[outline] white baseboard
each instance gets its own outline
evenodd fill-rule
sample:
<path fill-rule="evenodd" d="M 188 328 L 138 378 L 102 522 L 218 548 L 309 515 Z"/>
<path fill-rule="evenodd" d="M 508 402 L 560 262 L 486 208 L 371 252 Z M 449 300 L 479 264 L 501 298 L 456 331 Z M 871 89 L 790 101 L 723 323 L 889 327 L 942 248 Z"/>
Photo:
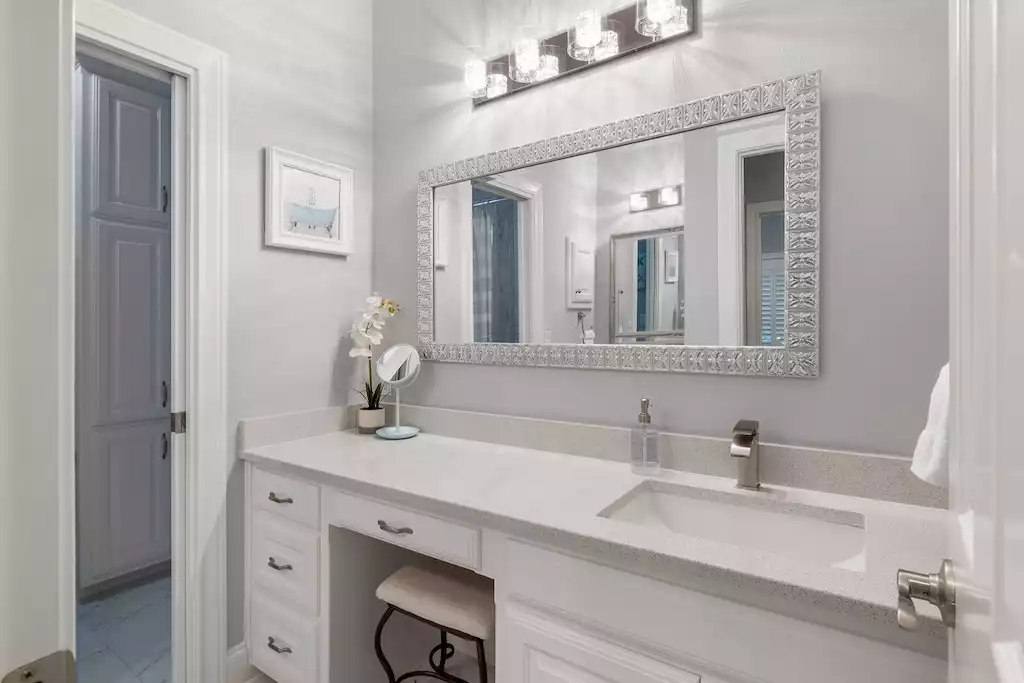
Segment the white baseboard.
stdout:
<path fill-rule="evenodd" d="M 244 642 L 230 649 L 226 661 L 226 683 L 273 683 L 272 679 L 267 677 L 249 664 L 247 648 Z"/>

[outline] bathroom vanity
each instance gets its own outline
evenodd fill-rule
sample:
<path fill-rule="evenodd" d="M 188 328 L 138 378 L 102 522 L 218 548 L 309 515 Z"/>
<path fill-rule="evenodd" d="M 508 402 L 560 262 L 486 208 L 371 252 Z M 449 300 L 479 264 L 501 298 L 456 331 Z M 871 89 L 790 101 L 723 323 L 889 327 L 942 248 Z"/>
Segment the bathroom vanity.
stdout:
<path fill-rule="evenodd" d="M 922 629 L 911 634 L 896 627 L 896 568 L 937 565 L 945 553 L 944 511 L 781 487 L 750 491 L 736 490 L 734 480 L 670 471 L 654 479 L 633 475 L 626 464 L 431 435 L 398 444 L 343 431 L 245 449 L 247 498 L 247 644 L 251 663 L 280 683 L 384 681 L 372 649 L 372 623 L 385 609 L 373 596 L 373 587 L 397 565 L 422 556 L 468 569 L 494 579 L 497 622 L 495 667 L 500 683 L 835 682 L 909 683 L 944 679 L 945 635 L 935 612 L 922 611 Z"/>

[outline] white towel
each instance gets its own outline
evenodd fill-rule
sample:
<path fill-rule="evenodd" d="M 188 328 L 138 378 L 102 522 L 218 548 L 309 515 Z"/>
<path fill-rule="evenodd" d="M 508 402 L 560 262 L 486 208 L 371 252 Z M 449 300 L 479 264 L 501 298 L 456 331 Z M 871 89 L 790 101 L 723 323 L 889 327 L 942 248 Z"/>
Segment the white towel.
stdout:
<path fill-rule="evenodd" d="M 947 487 L 949 474 L 949 400 L 950 394 L 948 362 L 941 370 L 931 394 L 930 404 L 926 426 L 920 434 L 914 454 L 911 470 L 917 477 L 926 482 L 941 487 Z"/>

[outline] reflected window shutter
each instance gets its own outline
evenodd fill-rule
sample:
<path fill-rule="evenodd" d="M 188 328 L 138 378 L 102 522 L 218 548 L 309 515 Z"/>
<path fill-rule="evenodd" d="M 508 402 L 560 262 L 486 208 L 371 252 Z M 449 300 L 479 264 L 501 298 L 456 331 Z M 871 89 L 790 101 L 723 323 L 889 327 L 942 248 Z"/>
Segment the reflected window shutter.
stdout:
<path fill-rule="evenodd" d="M 760 337 L 762 345 L 771 346 L 780 346 L 784 344 L 785 319 L 785 291 L 783 259 L 781 254 L 768 254 L 763 256 L 762 261 L 760 289 L 761 309 L 761 316 Z"/>

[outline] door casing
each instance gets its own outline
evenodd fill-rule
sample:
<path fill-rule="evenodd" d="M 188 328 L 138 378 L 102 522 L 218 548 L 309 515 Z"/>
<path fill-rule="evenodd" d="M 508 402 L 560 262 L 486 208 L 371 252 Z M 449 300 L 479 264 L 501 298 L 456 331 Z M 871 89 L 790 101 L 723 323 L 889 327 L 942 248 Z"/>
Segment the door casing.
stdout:
<path fill-rule="evenodd" d="M 76 0 L 74 33 L 69 38 L 64 84 L 71 96 L 75 38 L 173 74 L 172 118 L 183 132 L 173 140 L 172 253 L 172 412 L 188 411 L 188 431 L 172 438 L 173 477 L 172 494 L 172 556 L 174 564 L 174 679 L 176 683 L 219 683 L 225 680 L 226 640 L 226 546 L 224 514 L 229 467 L 227 411 L 226 284 L 227 174 L 227 57 L 222 52 L 101 0 Z M 62 378 L 62 410 L 72 413 L 59 464 L 65 487 L 71 491 L 69 511 L 62 514 L 61 554 L 66 567 L 60 621 L 61 640 L 68 649 L 74 649 L 74 455 L 73 442 L 74 364 L 69 362 Z M 75 236 L 71 216 L 73 177 L 69 162 L 61 199 L 70 207 L 58 237 L 63 252 L 73 253 Z M 61 132 L 64 159 L 73 159 L 70 118 Z M 74 350 L 74 308 L 67 323 L 62 348 Z M 74 268 L 60 283 L 68 300 L 74 302 Z"/>

